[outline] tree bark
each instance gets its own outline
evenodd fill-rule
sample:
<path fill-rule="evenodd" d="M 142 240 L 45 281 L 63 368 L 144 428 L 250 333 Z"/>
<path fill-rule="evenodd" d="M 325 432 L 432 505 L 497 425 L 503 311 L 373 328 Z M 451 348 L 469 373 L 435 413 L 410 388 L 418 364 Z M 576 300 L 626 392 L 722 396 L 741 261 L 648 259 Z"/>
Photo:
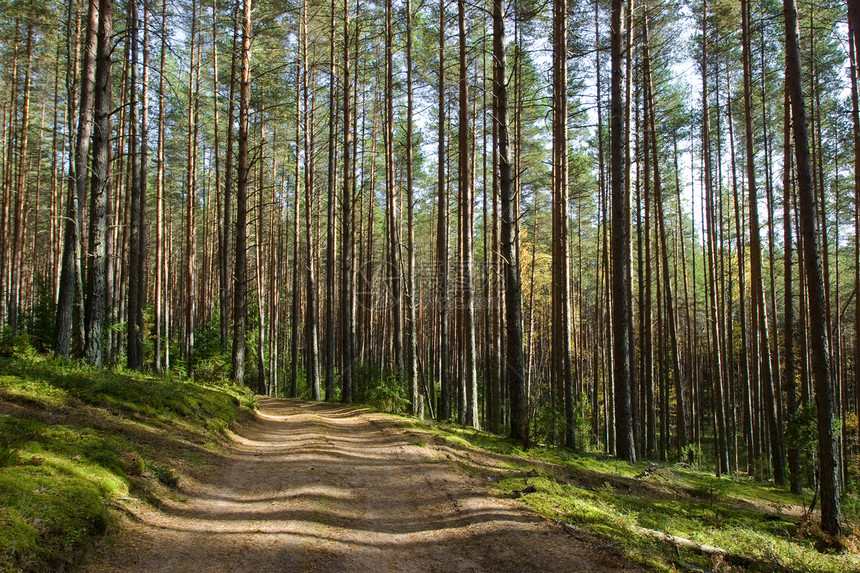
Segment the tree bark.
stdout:
<path fill-rule="evenodd" d="M 460 216 L 461 227 L 460 231 L 463 260 L 460 265 L 462 272 L 463 336 L 465 397 L 466 401 L 465 424 L 475 428 L 479 427 L 478 411 L 474 293 L 473 228 L 473 197 L 470 147 L 468 71 L 467 59 L 466 10 L 465 0 L 458 0 L 459 54 L 459 99 L 458 130 L 459 144 L 458 183 L 462 210 Z"/>
<path fill-rule="evenodd" d="M 675 390 L 676 439 L 677 453 L 680 459 L 683 449 L 688 443 L 687 432 L 685 384 L 681 374 L 679 343 L 679 331 L 677 327 L 676 312 L 669 271 L 669 252 L 665 224 L 666 218 L 663 207 L 663 193 L 657 140 L 655 96 L 653 92 L 653 82 L 650 65 L 650 52 L 648 22 L 648 16 L 646 12 L 644 28 L 645 34 L 643 39 L 645 52 L 644 63 L 645 89 L 650 125 L 646 128 L 651 130 L 651 138 L 654 181 L 654 198 L 658 230 L 658 237 L 661 256 L 661 267 L 663 298 L 666 310 L 667 334 L 666 341 L 669 347 L 671 366 Z M 663 414 L 668 417 L 668 411 Z"/>
<path fill-rule="evenodd" d="M 24 237 L 25 223 L 24 202 L 27 191 L 27 177 L 28 173 L 27 154 L 32 77 L 31 73 L 33 56 L 33 26 L 28 24 L 25 54 L 26 60 L 24 78 L 22 116 L 19 143 L 19 150 L 15 204 L 13 216 L 13 224 L 11 268 L 11 282 L 9 292 L 9 325 L 13 333 L 17 333 L 19 329 L 19 308 L 21 300 L 22 259 L 24 252 Z"/>
<path fill-rule="evenodd" d="M 130 221 L 128 301 L 127 305 L 128 311 L 126 344 L 127 354 L 127 368 L 132 369 L 139 369 L 143 367 L 143 311 L 139 285 L 143 279 L 142 272 L 146 271 L 141 248 L 143 243 L 145 214 L 141 211 L 141 201 L 144 194 L 142 176 L 146 175 L 141 170 L 140 144 L 142 140 L 139 132 L 138 103 L 138 4 L 136 0 L 130 0 L 127 9 L 127 23 L 126 40 L 130 45 L 130 56 L 129 67 L 130 71 L 128 113 L 128 126 L 129 132 L 128 147 L 130 170 Z"/>
<path fill-rule="evenodd" d="M 161 21 L 161 44 L 159 62 L 159 106 L 156 159 L 156 250 L 155 263 L 156 267 L 155 278 L 155 317 L 154 364 L 156 372 L 160 373 L 166 370 L 169 344 L 167 337 L 168 328 L 167 321 L 168 312 L 165 297 L 167 290 L 167 263 L 165 255 L 165 221 L 164 206 L 165 172 L 166 101 L 165 94 L 165 75 L 167 44 L 167 0 L 162 0 Z"/>
<path fill-rule="evenodd" d="M 406 147 L 405 153 L 406 169 L 407 233 L 407 255 L 405 301 L 406 309 L 404 366 L 409 389 L 410 414 L 423 418 L 423 409 L 424 403 L 420 396 L 419 389 L 416 292 L 415 273 L 414 169 L 413 162 L 414 127 L 413 115 L 414 111 L 413 92 L 413 57 L 412 0 L 406 0 L 406 44 L 407 88 Z"/>
<path fill-rule="evenodd" d="M 771 460 L 775 484 L 781 485 L 785 483 L 785 460 L 782 439 L 783 430 L 778 423 L 777 406 L 778 386 L 771 370 L 771 357 L 767 315 L 763 291 L 760 227 L 758 212 L 758 198 L 756 186 L 756 173 L 752 113 L 752 92 L 749 0 L 741 0 L 742 22 L 745 141 L 747 176 L 750 238 L 750 277 L 753 302 L 753 319 L 758 322 L 759 344 L 759 361 L 760 381 L 765 393 L 765 412 L 769 425 L 771 445 Z"/>
<path fill-rule="evenodd" d="M 809 314 L 809 344 L 811 348 L 816 401 L 820 491 L 821 495 L 821 528 L 826 533 L 833 536 L 841 534 L 840 485 L 838 479 L 837 439 L 834 421 L 834 389 L 830 374 L 830 366 L 828 357 L 827 322 L 824 289 L 824 283 L 815 224 L 817 214 L 810 165 L 809 144 L 802 82 L 796 0 L 784 0 L 786 67 L 787 82 L 791 100 L 793 130 L 794 134 L 798 205 L 807 283 Z"/>
<path fill-rule="evenodd" d="M 315 251 L 312 233 L 312 207 L 315 202 L 314 175 L 314 154 L 315 150 L 314 131 L 314 122 L 315 112 L 313 104 L 309 97 L 309 80 L 313 75 L 308 69 L 308 25 L 307 0 L 304 0 L 302 8 L 302 68 L 303 72 L 302 93 L 304 112 L 304 129 L 305 135 L 304 146 L 305 217 L 306 267 L 306 317 L 305 322 L 306 340 L 306 376 L 312 400 L 321 400 L 320 383 L 319 352 L 317 310 L 317 291 L 315 271 Z"/>
<path fill-rule="evenodd" d="M 515 190 L 513 185 L 512 164 L 509 150 L 508 101 L 505 43 L 505 0 L 493 0 L 493 56 L 494 121 L 497 134 L 498 152 L 499 185 L 501 208 L 501 255 L 504 279 L 506 345 L 504 362 L 505 378 L 509 386 L 511 405 L 511 438 L 528 442 L 528 388 L 526 384 L 524 366 L 522 312 L 522 293 L 517 236 L 518 230 L 518 214 L 515 209 L 516 203 Z"/>
<path fill-rule="evenodd" d="M 630 317 L 629 307 L 631 302 L 630 285 L 628 281 L 629 249 L 629 233 L 625 187 L 624 100 L 622 89 L 623 73 L 624 42 L 625 38 L 623 0 L 613 0 L 611 11 L 611 140 L 610 156 L 612 212 L 611 256 L 613 263 L 612 274 L 613 368 L 615 403 L 615 434 L 616 456 L 631 463 L 636 461 L 633 431 L 633 411 L 631 402 Z"/>
<path fill-rule="evenodd" d="M 185 258 L 184 280 L 185 296 L 184 320 L 185 332 L 184 346 L 186 363 L 186 372 L 189 377 L 194 376 L 194 353 L 198 298 L 197 287 L 197 239 L 196 232 L 198 175 L 197 169 L 199 91 L 199 61 L 198 57 L 197 0 L 192 0 L 192 21 L 190 33 L 190 58 L 188 91 L 187 160 L 186 167 Z"/>
<path fill-rule="evenodd" d="M 553 367 L 558 395 L 564 405 L 565 419 L 564 441 L 568 447 L 575 447 L 574 393 L 572 376 L 569 256 L 569 244 L 568 135 L 567 72 L 567 0 L 554 2 L 553 17 L 553 170 L 552 282 Z"/>
<path fill-rule="evenodd" d="M 80 245 L 82 229 L 83 207 L 85 201 L 88 177 L 87 165 L 92 127 L 96 41 L 98 24 L 98 0 L 89 0 L 88 5 L 85 39 L 83 43 L 80 74 L 80 99 L 77 105 L 78 117 L 73 155 L 70 159 L 70 168 L 64 228 L 62 259 L 53 344 L 53 353 L 64 359 L 70 358 L 72 342 L 72 328 L 78 284 L 83 283 L 80 274 Z M 69 113 L 70 119 L 75 111 L 70 104 Z M 75 100 L 73 92 L 69 98 L 73 105 Z M 83 325 L 82 316 L 79 312 L 79 322 Z M 83 342 L 80 332 L 77 337 Z"/>
<path fill-rule="evenodd" d="M 86 304 L 85 311 L 85 359 L 90 365 L 101 366 L 104 358 L 104 324 L 106 305 L 106 279 L 107 203 L 108 170 L 110 158 L 111 118 L 112 105 L 111 90 L 112 17 L 113 0 L 99 0 L 99 12 L 94 93 L 94 117 L 92 151 L 93 155 L 90 206 L 89 237 Z"/>
<path fill-rule="evenodd" d="M 330 15 L 329 116 L 327 183 L 327 197 L 326 270 L 326 285 L 325 298 L 326 320 L 325 386 L 325 401 L 335 401 L 335 362 L 336 344 L 334 310 L 335 272 L 335 219 L 336 141 L 337 119 L 336 114 L 335 65 L 335 15 L 336 11 L 335 0 L 331 0 Z"/>
<path fill-rule="evenodd" d="M 387 0 L 385 4 L 385 120 L 384 137 L 386 176 L 385 186 L 386 200 L 386 230 L 388 250 L 388 269 L 387 278 L 390 282 L 391 298 L 388 302 L 391 310 L 392 350 L 393 365 L 398 377 L 403 364 L 402 325 L 401 263 L 400 258 L 400 230 L 398 210 L 398 194 L 395 183 L 394 148 L 393 75 L 393 0 Z"/>
<path fill-rule="evenodd" d="M 243 0 L 240 94 L 237 169 L 237 190 L 235 244 L 232 363 L 232 379 L 240 383 L 244 381 L 245 361 L 245 341 L 247 329 L 247 203 L 250 171 L 249 152 L 249 124 L 251 45 L 252 37 L 251 0 Z"/>
<path fill-rule="evenodd" d="M 784 364 L 783 380 L 789 418 L 797 413 L 797 399 L 794 342 L 794 331 L 793 284 L 792 269 L 794 233 L 791 212 L 794 180 L 792 176 L 791 115 L 789 93 L 787 83 L 784 92 L 783 198 L 784 256 L 784 350 L 783 354 Z M 791 491 L 797 494 L 802 493 L 802 479 L 798 447 L 794 444 L 789 444 L 788 451 L 789 482 Z M 860 132 L 855 118 L 855 138 L 860 137 Z M 855 280 L 860 273 L 860 266 L 855 266 Z M 855 234 L 855 251 L 860 252 L 856 247 L 856 242 L 860 237 L 860 233 Z M 855 201 L 860 197 L 855 190 Z M 860 308 L 858 304 L 855 310 Z"/>
<path fill-rule="evenodd" d="M 448 294 L 448 198 L 445 166 L 446 160 L 446 148 L 445 131 L 446 119 L 445 80 L 445 32 L 447 20 L 445 9 L 445 0 L 439 0 L 438 97 L 437 197 L 437 209 L 436 252 L 439 324 L 439 355 L 440 403 L 438 409 L 440 420 L 448 420 L 451 416 L 451 393 L 449 345 Z"/>
<path fill-rule="evenodd" d="M 350 93 L 351 86 L 350 69 L 350 33 L 349 0 L 344 0 L 343 27 L 344 50 L 343 55 L 343 143 L 344 165 L 341 206 L 342 226 L 341 251 L 341 358 L 341 380 L 342 400 L 350 404 L 354 398 L 354 366 L 353 346 L 355 333 L 354 312 L 354 252 L 353 209 L 354 205 L 352 143 L 352 113 Z"/>

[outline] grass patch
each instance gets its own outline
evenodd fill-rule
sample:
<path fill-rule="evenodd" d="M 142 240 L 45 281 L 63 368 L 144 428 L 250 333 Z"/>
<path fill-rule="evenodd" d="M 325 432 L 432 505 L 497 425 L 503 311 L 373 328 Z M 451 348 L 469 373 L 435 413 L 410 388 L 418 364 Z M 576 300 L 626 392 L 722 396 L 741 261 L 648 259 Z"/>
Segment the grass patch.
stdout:
<path fill-rule="evenodd" d="M 823 537 L 817 526 L 818 514 L 807 516 L 803 508 L 812 497 L 811 491 L 800 497 L 781 487 L 744 477 L 718 478 L 711 473 L 679 465 L 647 463 L 627 464 L 604 454 L 578 454 L 563 448 L 536 447 L 525 450 L 521 444 L 499 436 L 446 423 L 409 422 L 410 429 L 418 438 L 436 447 L 471 476 L 484 477 L 495 495 L 516 498 L 546 517 L 585 530 L 622 549 L 628 557 L 655 571 L 672 571 L 694 568 L 709 570 L 716 568 L 711 559 L 642 534 L 640 528 L 655 530 L 721 548 L 734 555 L 752 558 L 752 563 L 740 568 L 732 564 L 731 570 L 765 571 L 860 572 L 860 542 L 857 513 L 846 507 L 846 551 L 819 550 Z"/>
<path fill-rule="evenodd" d="M 23 358 L 0 357 L 0 571 L 40 571 L 64 569 L 77 562 L 106 531 L 113 521 L 108 508 L 113 499 L 131 495 L 149 499 L 177 494 L 173 490 L 179 485 L 183 468 L 202 466 L 206 455 L 216 448 L 224 430 L 256 404 L 249 390 L 229 384 L 197 383 L 174 376 L 155 376 L 129 372 L 98 370 L 35 356 Z"/>

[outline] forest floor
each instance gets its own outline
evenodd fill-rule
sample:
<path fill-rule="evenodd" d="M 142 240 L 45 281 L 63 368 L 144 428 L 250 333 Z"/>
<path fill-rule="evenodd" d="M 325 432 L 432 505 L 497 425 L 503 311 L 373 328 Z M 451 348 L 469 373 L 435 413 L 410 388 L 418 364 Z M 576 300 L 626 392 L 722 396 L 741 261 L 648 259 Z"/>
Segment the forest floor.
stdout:
<path fill-rule="evenodd" d="M 136 571 L 372 571 L 629 571 L 642 569 L 625 558 L 619 546 L 545 519 L 517 501 L 488 494 L 488 473 L 467 472 L 442 443 L 426 445 L 394 418 L 347 406 L 263 398 L 254 420 L 241 425 L 225 447 L 212 451 L 184 476 L 175 493 L 156 507 L 132 499 L 122 500 L 126 515 L 117 534 L 109 537 L 108 545 L 82 569 L 87 572 Z M 504 471 L 503 458 L 476 451 L 470 455 L 470 465 Z"/>

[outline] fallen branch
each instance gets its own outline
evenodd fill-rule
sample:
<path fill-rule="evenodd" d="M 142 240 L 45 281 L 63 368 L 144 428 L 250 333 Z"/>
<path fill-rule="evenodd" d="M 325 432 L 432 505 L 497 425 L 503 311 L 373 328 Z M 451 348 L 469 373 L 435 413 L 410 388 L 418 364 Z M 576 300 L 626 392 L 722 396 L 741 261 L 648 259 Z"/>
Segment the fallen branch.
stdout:
<path fill-rule="evenodd" d="M 700 554 L 712 557 L 718 557 L 731 564 L 745 567 L 749 567 L 753 565 L 760 564 L 756 559 L 746 556 L 733 554 L 724 549 L 699 543 L 688 539 L 672 535 L 664 532 L 638 527 L 633 527 L 633 531 L 639 534 L 646 535 L 659 540 L 673 544 L 678 548 L 688 549 Z"/>
<path fill-rule="evenodd" d="M 132 519 L 136 521 L 141 521 L 140 517 L 130 508 L 123 505 L 115 502 L 110 501 L 106 502 L 106 506 L 113 509 L 124 512 L 127 515 Z"/>

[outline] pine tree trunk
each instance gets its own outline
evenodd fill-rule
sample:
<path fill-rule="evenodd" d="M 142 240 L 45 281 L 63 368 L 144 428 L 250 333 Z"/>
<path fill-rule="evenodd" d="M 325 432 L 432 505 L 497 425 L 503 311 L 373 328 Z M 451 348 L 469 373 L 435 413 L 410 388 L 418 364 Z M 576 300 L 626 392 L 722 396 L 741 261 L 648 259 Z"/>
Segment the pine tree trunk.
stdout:
<path fill-rule="evenodd" d="M 266 315 L 265 305 L 267 288 L 264 283 L 265 271 L 265 251 L 263 226 L 265 225 L 264 172 L 265 157 L 264 153 L 265 135 L 265 120 L 263 104 L 260 104 L 257 115 L 259 126 L 259 146 L 256 159 L 258 167 L 255 189 L 257 201 L 254 216 L 255 237 L 254 244 L 255 259 L 254 266 L 257 291 L 257 373 L 256 387 L 259 394 L 269 395 L 269 389 L 267 385 L 267 375 L 265 367 L 266 331 L 265 319 Z M 294 236 L 296 250 L 299 244 L 298 235 L 298 230 L 296 226 Z M 298 177 L 296 177 L 296 203 L 298 199 Z M 298 260 L 294 259 L 294 269 L 298 270 Z M 299 147 L 298 137 L 295 145 L 298 153 Z M 297 131 L 300 122 L 297 116 Z"/>
<path fill-rule="evenodd" d="M 164 202 L 165 180 L 165 122 L 166 118 L 165 75 L 167 44 L 167 0 L 162 0 L 161 21 L 161 39 L 159 73 L 159 108 L 157 138 L 156 165 L 156 220 L 155 293 L 155 320 L 154 361 L 155 371 L 159 373 L 164 371 L 168 365 L 167 356 L 169 346 L 167 320 L 168 315 L 165 297 L 167 290 L 167 262 L 165 254 L 165 223 Z"/>
<path fill-rule="evenodd" d="M 860 310 L 860 95 L 858 95 L 858 71 L 857 54 L 860 37 L 860 0 L 848 0 L 849 30 L 849 45 L 851 84 L 852 116 L 854 152 L 854 192 L 855 214 L 854 262 L 855 272 L 854 276 L 855 288 L 855 366 L 854 370 L 855 410 L 858 414 L 858 435 L 860 435 L 860 366 Z"/>
<path fill-rule="evenodd" d="M 413 152 L 414 130 L 413 111 L 413 63 L 412 0 L 406 0 L 406 44 L 407 88 L 406 147 L 405 153 L 406 169 L 407 235 L 406 290 L 405 294 L 406 316 L 405 327 L 406 327 L 404 363 L 409 390 L 410 414 L 423 418 L 424 403 L 419 392 L 416 292 L 415 274 L 414 183 Z"/>
<path fill-rule="evenodd" d="M 229 268 L 230 222 L 232 164 L 233 120 L 236 52 L 236 20 L 234 11 L 234 25 L 233 48 L 231 57 L 230 96 L 227 124 L 227 147 L 225 151 L 225 159 L 231 170 L 229 179 L 225 174 L 223 189 L 221 175 L 220 120 L 219 76 L 218 71 L 218 29 L 217 0 L 212 0 L 212 57 L 213 115 L 215 128 L 214 134 L 215 191 L 217 199 L 218 211 L 216 220 L 218 241 L 217 262 L 218 271 L 219 339 L 222 355 L 228 351 L 228 330 L 230 325 L 229 302 Z"/>
<path fill-rule="evenodd" d="M 751 49 L 750 45 L 749 0 L 741 0 L 742 20 L 742 37 L 743 57 L 745 138 L 750 234 L 750 277 L 753 302 L 753 320 L 758 322 L 759 341 L 759 360 L 760 382 L 765 394 L 765 412 L 769 426 L 771 445 L 771 461 L 775 483 L 781 485 L 785 483 L 785 462 L 782 441 L 783 430 L 778 424 L 777 405 L 778 386 L 771 370 L 770 343 L 768 332 L 767 311 L 764 300 L 761 261 L 761 250 L 760 227 L 758 215 L 758 197 L 756 187 L 756 174 L 752 112 Z"/>
<path fill-rule="evenodd" d="M 313 103 L 309 101 L 309 80 L 311 76 L 308 71 L 308 25 L 307 0 L 304 0 L 302 8 L 302 50 L 303 90 L 302 94 L 304 109 L 304 130 L 305 134 L 304 145 L 305 216 L 306 266 L 306 317 L 305 321 L 306 341 L 306 376 L 312 400 L 321 400 L 320 386 L 319 349 L 317 319 L 317 291 L 315 271 L 315 252 L 312 234 L 312 206 L 315 202 L 314 177 L 314 153 L 315 149 L 314 132 L 314 124 L 315 112 Z"/>
<path fill-rule="evenodd" d="M 828 354 L 826 312 L 823 275 L 815 227 L 816 209 L 810 164 L 808 135 L 802 83 L 796 0 L 784 0 L 786 68 L 787 82 L 791 100 L 800 224 L 800 231 L 802 235 L 810 319 L 809 324 L 809 343 L 811 347 L 818 423 L 817 427 L 822 530 L 833 537 L 841 532 L 840 488 L 838 479 L 837 440 L 834 422 L 834 389 L 830 374 Z"/>
<path fill-rule="evenodd" d="M 250 173 L 249 150 L 249 128 L 250 82 L 252 27 L 251 14 L 251 0 L 243 0 L 240 94 L 237 170 L 237 193 L 236 214 L 233 325 L 232 362 L 232 379 L 240 383 L 244 381 L 245 363 L 245 342 L 247 327 L 247 206 Z"/>
<path fill-rule="evenodd" d="M 341 209 L 342 232 L 341 243 L 341 378 L 342 400 L 350 404 L 354 398 L 354 350 L 353 346 L 355 333 L 354 315 L 355 311 L 354 298 L 354 252 L 353 209 L 354 205 L 353 174 L 352 114 L 350 66 L 350 33 L 349 0 L 344 0 L 343 25 L 343 141 L 344 164 Z"/>
<path fill-rule="evenodd" d="M 330 19 L 329 116 L 327 183 L 327 213 L 326 220 L 327 224 L 326 243 L 326 288 L 325 293 L 326 327 L 325 380 L 325 401 L 335 401 L 335 362 L 336 344 L 334 310 L 335 272 L 335 246 L 334 242 L 335 228 L 336 133 L 337 127 L 335 81 L 335 15 L 336 11 L 335 0 L 331 0 Z"/>
<path fill-rule="evenodd" d="M 197 118 L 199 97 L 199 61 L 197 55 L 198 34 L 197 29 L 197 0 L 192 0 L 192 23 L 190 33 L 190 59 L 188 94 L 187 156 L 185 230 L 185 267 L 184 271 L 185 305 L 184 312 L 186 373 L 192 378 L 194 374 L 194 359 L 195 331 L 197 320 L 197 303 L 198 295 L 196 291 L 197 251 L 196 222 L 197 214 L 197 165 L 198 125 Z"/>
<path fill-rule="evenodd" d="M 299 269 L 300 265 L 299 211 L 300 169 L 300 160 L 299 153 L 301 134 L 301 110 L 300 106 L 301 98 L 297 97 L 296 104 L 295 145 L 296 153 L 295 162 L 293 202 L 291 207 L 292 215 L 292 271 L 291 285 L 290 352 L 290 397 L 298 398 L 299 331 L 301 291 Z M 296 77 L 297 85 L 300 85 L 301 71 L 297 65 Z"/>
<path fill-rule="evenodd" d="M 12 196 L 14 173 L 14 159 L 16 136 L 14 125 L 17 118 L 18 100 L 18 67 L 20 20 L 16 17 L 13 37 L 11 71 L 9 83 L 9 91 L 10 95 L 8 121 L 6 125 L 7 138 L 5 138 L 7 147 L 3 171 L 2 192 L 0 199 L 0 324 L 5 324 L 8 314 L 8 291 L 10 247 L 8 223 Z"/>
<path fill-rule="evenodd" d="M 23 95 L 22 116 L 19 141 L 19 151 L 17 175 L 15 205 L 13 223 L 11 270 L 11 282 L 9 290 L 9 326 L 13 333 L 17 333 L 19 329 L 19 319 L 21 298 L 22 262 L 24 251 L 24 238 L 25 222 L 24 201 L 27 194 L 27 177 L 28 173 L 27 154 L 31 92 L 31 77 L 33 38 L 33 26 L 28 24 L 25 54 L 26 62 L 25 66 Z"/>
<path fill-rule="evenodd" d="M 556 377 L 557 391 L 564 405 L 565 419 L 564 440 L 568 447 L 575 447 L 574 403 L 571 355 L 570 294 L 568 227 L 569 214 L 568 167 L 567 42 L 567 1 L 554 2 L 553 16 L 553 203 L 552 275 L 553 335 L 553 370 Z"/>
<path fill-rule="evenodd" d="M 505 377 L 510 389 L 511 409 L 511 438 L 528 442 L 528 390 L 525 377 L 524 365 L 522 321 L 522 293 L 517 236 L 518 214 L 515 210 L 516 200 L 512 172 L 512 163 L 509 150 L 508 111 L 508 95 L 506 71 L 505 36 L 505 0 L 493 0 L 493 74 L 494 108 L 493 119 L 498 138 L 499 186 L 501 206 L 501 256 L 503 268 L 504 282 L 506 344 L 504 361 Z"/>
<path fill-rule="evenodd" d="M 111 116 L 112 108 L 111 85 L 112 21 L 112 0 L 99 0 L 99 12 L 94 93 L 94 117 L 92 151 L 93 156 L 90 204 L 89 237 L 86 304 L 85 313 L 85 359 L 90 365 L 101 366 L 104 359 L 104 323 L 106 307 L 106 246 L 108 229 L 107 224 L 107 197 L 108 169 L 110 158 Z"/>
<path fill-rule="evenodd" d="M 448 205 L 447 182 L 445 167 L 446 161 L 446 152 L 445 127 L 446 123 L 445 78 L 445 33 L 447 20 L 445 10 L 445 0 L 439 0 L 439 41 L 438 52 L 439 56 L 438 73 L 438 104 L 437 199 L 437 213 L 436 252 L 439 324 L 439 355 L 440 403 L 437 410 L 440 420 L 448 420 L 451 416 L 451 390 L 449 353 L 448 272 Z"/>
<path fill-rule="evenodd" d="M 392 325 L 392 349 L 393 365 L 398 377 L 403 364 L 402 330 L 402 319 L 400 241 L 400 234 L 398 210 L 398 195 L 395 185 L 393 87 L 393 9 L 392 0 L 387 0 L 385 6 L 385 111 L 385 122 L 384 135 L 386 175 L 386 232 L 388 243 L 388 266 L 386 278 L 390 281 L 391 295 L 390 305 Z"/>
<path fill-rule="evenodd" d="M 459 111 L 458 122 L 459 152 L 458 183 L 462 209 L 460 216 L 461 227 L 460 231 L 462 251 L 461 271 L 463 315 L 463 366 L 465 390 L 465 424 L 475 428 L 479 428 L 478 409 L 474 294 L 473 229 L 473 199 L 470 147 L 468 75 L 465 0 L 458 0 L 459 54 Z"/>
<path fill-rule="evenodd" d="M 70 163 L 62 257 L 53 344 L 54 353 L 65 360 L 70 357 L 73 337 L 72 330 L 78 285 L 82 282 L 80 275 L 80 256 L 81 229 L 88 177 L 87 163 L 92 129 L 92 110 L 94 94 L 95 55 L 98 21 L 98 0 L 88 0 L 87 25 L 82 50 L 80 73 L 80 99 L 75 110 L 75 93 L 70 93 L 69 120 L 77 110 L 78 115 L 74 148 Z M 79 312 L 79 323 L 82 317 Z M 79 333 L 75 338 L 81 338 Z"/>
<path fill-rule="evenodd" d="M 644 28 L 644 75 L 646 103 L 650 125 L 645 128 L 650 129 L 653 158 L 654 188 L 654 198 L 656 213 L 661 262 L 663 299 L 666 311 L 667 333 L 666 341 L 669 346 L 669 356 L 675 389 L 676 444 L 679 459 L 688 442 L 687 433 L 685 385 L 681 373 L 679 343 L 679 334 L 676 321 L 676 312 L 669 271 L 668 245 L 665 224 L 666 219 L 663 207 L 663 193 L 657 141 L 655 97 L 653 91 L 653 82 L 650 66 L 650 52 L 647 15 L 646 13 Z M 668 411 L 663 414 L 668 420 Z"/>
<path fill-rule="evenodd" d="M 139 284 L 142 280 L 141 272 L 145 269 L 141 247 L 145 229 L 142 225 L 145 216 L 141 211 L 141 198 L 143 191 L 140 150 L 141 139 L 139 134 L 138 105 L 138 6 L 137 0 L 132 0 L 128 3 L 126 40 L 130 45 L 130 71 L 128 119 L 129 130 L 128 149 L 130 168 L 130 231 L 129 254 L 129 272 L 127 336 L 127 366 L 131 369 L 140 369 L 143 365 L 143 311 L 139 288 Z"/>
<path fill-rule="evenodd" d="M 797 401 L 794 344 L 794 331 L 795 323 L 793 303 L 793 285 L 792 268 L 794 233 L 791 214 L 794 181 L 792 175 L 791 108 L 787 83 L 784 92 L 783 198 L 784 256 L 784 365 L 783 382 L 786 398 L 789 420 L 797 413 Z M 802 477 L 797 444 L 789 444 L 788 451 L 789 482 L 791 491 L 797 494 L 802 493 Z M 860 137 L 860 130 L 856 118 L 856 106 L 855 108 L 854 134 L 856 138 Z M 860 284 L 860 266 L 855 266 L 855 283 Z M 856 241 L 860 239 L 860 233 L 855 234 L 855 253 L 860 253 Z M 853 92 L 853 100 L 856 104 L 856 88 Z M 855 308 L 856 313 L 860 307 L 859 303 Z M 855 193 L 855 201 L 860 195 Z"/>
<path fill-rule="evenodd" d="M 724 363 L 723 328 L 717 292 L 717 264 L 716 243 L 717 224 L 715 220 L 714 206 L 715 202 L 713 190 L 710 133 L 710 120 L 708 100 L 708 67 L 707 18 L 703 18 L 702 83 L 703 106 L 704 120 L 702 130 L 705 204 L 705 223 L 707 234 L 707 258 L 711 276 L 707 289 L 709 298 L 710 326 L 711 341 L 713 345 L 711 360 L 711 375 L 713 390 L 714 415 L 716 424 L 715 433 L 717 460 L 717 474 L 729 473 L 727 444 L 724 387 Z"/>
<path fill-rule="evenodd" d="M 625 34 L 623 0 L 613 0 L 611 11 L 611 166 L 612 227 L 611 242 L 612 273 L 613 363 L 615 435 L 616 456 L 623 460 L 635 462 L 636 454 L 634 443 L 633 409 L 631 401 L 630 316 L 631 292 L 628 280 L 629 246 L 628 208 L 625 190 L 624 99 L 622 90 L 624 46 Z"/>

